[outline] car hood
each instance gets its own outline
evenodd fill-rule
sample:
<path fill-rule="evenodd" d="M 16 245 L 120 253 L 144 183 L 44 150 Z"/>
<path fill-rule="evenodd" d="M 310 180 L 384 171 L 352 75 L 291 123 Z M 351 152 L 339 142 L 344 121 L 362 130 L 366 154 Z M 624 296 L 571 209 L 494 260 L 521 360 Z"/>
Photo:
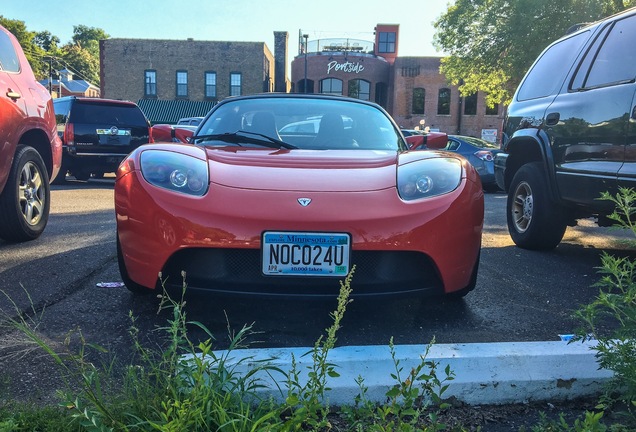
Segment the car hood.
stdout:
<path fill-rule="evenodd" d="M 354 191 L 370 191 L 396 187 L 396 166 L 399 155 L 394 151 L 355 150 L 350 151 L 336 150 L 272 150 L 228 148 L 224 149 L 207 149 L 210 172 L 210 181 L 215 184 L 236 188 L 285 191 L 337 192 Z"/>

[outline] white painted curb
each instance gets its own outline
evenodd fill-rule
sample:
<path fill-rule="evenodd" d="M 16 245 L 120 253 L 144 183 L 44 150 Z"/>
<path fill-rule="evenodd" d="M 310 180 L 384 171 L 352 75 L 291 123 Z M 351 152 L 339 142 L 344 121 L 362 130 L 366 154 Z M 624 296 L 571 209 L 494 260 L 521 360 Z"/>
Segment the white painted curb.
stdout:
<path fill-rule="evenodd" d="M 613 375 L 611 371 L 600 369 L 595 357 L 595 341 L 569 343 L 556 341 L 552 342 L 521 342 L 454 344 L 436 344 L 431 347 L 426 360 L 438 362 L 437 375 L 440 379 L 445 376 L 444 369 L 448 364 L 455 375 L 444 395 L 445 398 L 453 397 L 472 405 L 487 404 L 519 403 L 533 401 L 564 400 L 599 394 L 603 386 Z M 366 397 L 372 402 L 382 402 L 386 400 L 385 393 L 397 382 L 390 376 L 396 372 L 389 346 L 348 346 L 335 348 L 329 352 L 328 362 L 336 365 L 336 371 L 341 375 L 336 378 L 328 378 L 327 385 L 332 389 L 325 394 L 331 405 L 351 405 L 360 391 L 355 379 L 362 376 L 367 392 Z M 231 352 L 216 351 L 215 356 L 227 356 L 226 367 L 236 367 L 235 372 L 246 373 L 257 362 L 268 360 L 268 364 L 289 372 L 293 355 L 304 380 L 311 362 L 310 348 L 282 348 L 278 349 L 253 349 L 235 350 Z M 400 345 L 394 347 L 395 357 L 400 363 L 402 380 L 407 378 L 411 368 L 419 366 L 426 349 L 425 345 Z M 285 400 L 285 385 L 283 377 L 270 376 L 264 373 L 258 376 L 266 386 L 264 393 L 279 401 Z"/>

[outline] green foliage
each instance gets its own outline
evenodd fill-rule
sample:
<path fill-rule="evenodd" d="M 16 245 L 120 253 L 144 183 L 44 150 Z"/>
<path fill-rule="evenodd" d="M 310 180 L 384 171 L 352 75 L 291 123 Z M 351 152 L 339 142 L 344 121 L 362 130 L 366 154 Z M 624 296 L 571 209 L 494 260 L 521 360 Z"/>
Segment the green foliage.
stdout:
<path fill-rule="evenodd" d="M 533 432 L 605 432 L 610 430 L 616 432 L 623 431 L 627 432 L 627 429 L 622 429 L 618 427 L 609 428 L 601 422 L 603 416 L 603 412 L 586 412 L 583 418 L 576 418 L 572 426 L 565 419 L 562 414 L 558 420 L 549 420 L 544 413 L 540 413 L 540 422 L 530 430 Z"/>
<path fill-rule="evenodd" d="M 351 287 L 351 282 L 355 269 L 355 264 L 344 281 L 340 281 L 341 288 L 338 297 L 336 310 L 331 315 L 333 322 L 331 326 L 326 329 L 326 337 L 320 336 L 312 350 L 304 355 L 311 356 L 312 362 L 307 371 L 307 380 L 303 383 L 302 372 L 298 369 L 296 361 L 292 357 L 292 366 L 287 376 L 287 392 L 286 405 L 283 409 L 283 414 L 286 418 L 282 430 L 295 430 L 308 427 L 313 430 L 325 428 L 329 425 L 327 417 L 329 411 L 328 400 L 324 394 L 328 391 L 327 382 L 328 377 L 334 378 L 339 376 L 335 365 L 327 361 L 330 350 L 334 348 L 337 340 L 336 334 L 340 327 L 346 308 L 350 301 Z"/>
<path fill-rule="evenodd" d="M 46 53 L 46 51 L 35 43 L 35 39 L 36 33 L 28 31 L 24 21 L 10 19 L 0 15 L 0 24 L 12 33 L 17 39 L 21 46 L 30 65 L 35 75 L 39 79 L 46 77 L 46 66 L 41 60 Z"/>
<path fill-rule="evenodd" d="M 111 37 L 103 29 L 82 25 L 74 26 L 72 40 L 61 46 L 59 38 L 48 31 L 34 32 L 28 31 L 25 22 L 4 17 L 0 14 L 0 24 L 16 36 L 38 80 L 47 79 L 51 73 L 57 79 L 59 70 L 67 69 L 74 73 L 76 79 L 83 79 L 99 87 L 99 40 Z"/>
<path fill-rule="evenodd" d="M 439 362 L 427 360 L 429 352 L 434 340 L 427 346 L 419 364 L 404 375 L 404 370 L 396 356 L 392 338 L 389 345 L 395 369 L 391 376 L 396 382 L 386 393 L 387 403 L 378 405 L 371 402 L 366 398 L 367 390 L 362 377 L 358 377 L 357 382 L 360 388 L 360 393 L 355 399 L 353 408 L 345 407 L 345 413 L 352 425 L 352 429 L 358 431 L 386 432 L 393 431 L 424 431 L 429 432 L 443 430 L 447 430 L 446 425 L 438 421 L 439 410 L 450 408 L 448 404 L 443 401 L 443 395 L 448 388 L 448 382 L 454 380 L 454 374 L 448 365 L 444 368 L 442 379 L 438 375 Z"/>
<path fill-rule="evenodd" d="M 626 257 L 617 257 L 604 253 L 599 271 L 602 276 L 597 285 L 600 292 L 594 301 L 578 309 L 575 315 L 585 326 L 577 332 L 580 339 L 591 336 L 598 340 L 597 356 L 602 367 L 612 370 L 615 374 L 601 407 L 606 406 L 616 400 L 621 401 L 630 413 L 633 409 L 636 399 L 636 261 Z M 636 235 L 636 225 L 633 220 L 636 215 L 636 193 L 633 189 L 621 188 L 615 197 L 606 192 L 602 194 L 601 199 L 611 201 L 615 206 L 615 210 L 610 217 L 618 226 L 629 230 Z"/>
<path fill-rule="evenodd" d="M 565 34 L 571 26 L 578 23 L 591 22 L 634 5 L 635 1 L 605 0 L 565 0 L 557 2 L 550 0 L 456 0 L 435 23 L 435 45 L 449 56 L 442 59 L 441 71 L 451 84 L 459 86 L 462 95 L 467 96 L 482 90 L 486 95 L 486 101 L 491 107 L 496 103 L 508 104 L 515 89 L 532 63 L 546 46 Z"/>
<path fill-rule="evenodd" d="M 290 372 L 271 366 L 271 359 L 262 360 L 246 357 L 235 360 L 237 349 L 244 347 L 252 326 L 246 326 L 233 337 L 229 349 L 217 352 L 212 349 L 213 337 L 201 323 L 187 320 L 185 309 L 185 273 L 181 299 L 177 302 L 164 293 L 159 309 L 172 312 L 166 326 L 158 330 L 164 335 L 158 348 L 148 348 L 142 342 L 132 313 L 130 333 L 135 354 L 133 359 L 124 366 L 112 359 L 107 363 L 95 361 L 107 354 L 105 350 L 84 340 L 80 328 L 70 332 L 65 342 L 63 352 L 56 351 L 40 337 L 30 318 L 11 319 L 12 325 L 52 358 L 64 378 L 65 388 L 59 392 L 62 401 L 59 407 L 31 410 L 26 407 L 13 407 L 9 410 L 0 410 L 0 432 L 29 430 L 98 431 L 220 431 L 227 432 L 250 431 L 325 431 L 333 429 L 333 415 L 328 398 L 328 379 L 338 377 L 337 365 L 328 361 L 328 353 L 335 347 L 338 332 L 350 298 L 354 268 L 341 285 L 336 309 L 331 315 L 333 322 L 306 355 L 312 357 L 309 366 L 301 370 L 294 359 Z M 353 407 L 344 407 L 341 415 L 349 420 L 345 430 L 364 431 L 431 431 L 449 430 L 436 419 L 438 411 L 448 407 L 441 399 L 454 375 L 448 366 L 443 370 L 443 378 L 439 378 L 438 364 L 426 359 L 431 345 L 427 347 L 419 365 L 406 370 L 398 358 L 392 340 L 389 346 L 396 371 L 391 375 L 396 382 L 386 393 L 386 404 L 373 404 L 367 399 L 362 377 L 357 380 L 361 390 Z M 287 399 L 279 404 L 259 396 L 263 375 L 283 377 Z M 204 342 L 192 342 L 187 335 L 189 326 L 197 326 L 210 337 Z"/>

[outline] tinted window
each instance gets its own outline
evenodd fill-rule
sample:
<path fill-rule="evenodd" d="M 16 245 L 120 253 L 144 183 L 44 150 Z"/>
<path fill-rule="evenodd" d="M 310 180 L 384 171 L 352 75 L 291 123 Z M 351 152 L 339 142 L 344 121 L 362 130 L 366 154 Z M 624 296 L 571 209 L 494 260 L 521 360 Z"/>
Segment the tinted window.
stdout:
<path fill-rule="evenodd" d="M 113 105 L 104 104 L 76 103 L 71 112 L 71 122 L 76 123 L 88 123 L 118 125 L 147 125 L 146 120 L 139 108 L 135 106 Z"/>
<path fill-rule="evenodd" d="M 561 41 L 553 45 L 547 50 L 543 54 L 534 65 L 519 89 L 517 100 L 525 100 L 543 97 L 557 93 L 563 81 L 571 66 L 574 59 L 589 36 L 589 32 L 583 32 Z"/>
<path fill-rule="evenodd" d="M 66 123 L 67 118 L 71 103 L 70 100 L 54 100 L 54 110 L 56 118 L 56 122 L 59 124 Z"/>
<path fill-rule="evenodd" d="M 0 31 L 0 69 L 10 72 L 20 72 L 20 66 L 18 58 L 10 38 L 4 31 Z"/>
<path fill-rule="evenodd" d="M 593 87 L 635 79 L 636 73 L 636 52 L 632 44 L 636 39 L 636 15 L 616 22 L 597 54 L 592 67 L 586 80 L 583 87 Z"/>

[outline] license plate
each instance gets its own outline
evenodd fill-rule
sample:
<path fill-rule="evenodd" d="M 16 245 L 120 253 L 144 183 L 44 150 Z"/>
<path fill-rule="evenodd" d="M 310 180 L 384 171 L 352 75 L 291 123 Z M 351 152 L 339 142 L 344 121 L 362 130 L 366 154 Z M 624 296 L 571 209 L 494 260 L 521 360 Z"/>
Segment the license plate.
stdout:
<path fill-rule="evenodd" d="M 262 271 L 263 275 L 280 276 L 322 276 L 343 277 L 348 274 L 350 263 L 351 237 L 346 233 L 283 232 L 264 232 L 262 238 Z"/>

